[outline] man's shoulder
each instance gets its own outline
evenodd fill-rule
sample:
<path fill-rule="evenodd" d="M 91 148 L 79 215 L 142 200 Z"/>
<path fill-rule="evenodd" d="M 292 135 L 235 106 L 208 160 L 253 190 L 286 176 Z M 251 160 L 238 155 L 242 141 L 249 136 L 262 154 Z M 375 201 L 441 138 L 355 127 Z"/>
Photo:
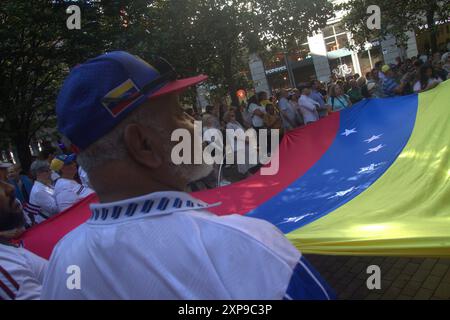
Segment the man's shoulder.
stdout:
<path fill-rule="evenodd" d="M 63 252 L 61 253 L 67 252 L 67 249 L 72 248 L 73 248 L 74 244 L 84 240 L 85 239 L 86 231 L 86 222 L 85 222 L 80 225 L 63 236 L 56 244 L 52 252 L 50 259 L 51 260 L 54 255 L 59 256 L 58 252 Z"/>
<path fill-rule="evenodd" d="M 29 256 L 35 256 L 34 254 L 21 247 L 13 245 L 5 244 L 0 244 L 0 260 L 5 264 L 10 265 L 8 266 L 14 265 L 14 269 L 27 269 L 27 265 L 29 261 Z"/>
<path fill-rule="evenodd" d="M 289 242 L 281 231 L 274 225 L 264 220 L 240 215 L 236 214 L 223 216 L 217 216 L 206 211 L 200 214 L 197 212 L 185 212 L 184 214 L 190 215 L 202 229 L 202 233 L 206 236 L 205 241 L 210 242 L 209 244 L 213 246 L 225 246 L 242 245 L 243 242 L 246 242 L 248 246 L 272 253 L 277 256 L 281 255 L 287 257 L 295 257 L 294 260 L 298 258 L 300 254 L 296 248 Z"/>
<path fill-rule="evenodd" d="M 37 181 L 36 181 L 33 186 L 30 193 L 30 198 L 38 198 L 44 195 L 51 194 L 55 191 L 51 188 Z"/>
<path fill-rule="evenodd" d="M 74 180 L 72 180 L 60 178 L 61 179 L 58 179 L 55 185 L 55 192 L 68 191 L 68 190 L 72 191 L 77 190 L 81 187 L 81 184 L 80 184 Z"/>

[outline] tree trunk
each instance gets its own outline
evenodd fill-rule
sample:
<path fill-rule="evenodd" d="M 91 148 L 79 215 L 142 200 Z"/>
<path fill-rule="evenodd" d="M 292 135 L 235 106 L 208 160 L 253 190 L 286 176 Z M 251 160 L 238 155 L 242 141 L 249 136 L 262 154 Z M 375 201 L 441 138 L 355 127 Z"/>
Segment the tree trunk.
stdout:
<path fill-rule="evenodd" d="M 434 19 L 435 9 L 436 4 L 434 3 L 432 4 L 431 4 L 430 8 L 427 12 L 426 16 L 428 28 L 430 32 L 430 45 L 432 53 L 434 53 L 438 51 L 437 43 L 437 39 L 436 28 Z"/>
<path fill-rule="evenodd" d="M 239 100 L 236 93 L 237 91 L 237 89 L 235 85 L 233 84 L 229 84 L 228 87 L 228 93 L 230 96 L 232 101 L 232 105 L 237 106 L 239 106 Z"/>
<path fill-rule="evenodd" d="M 29 140 L 25 138 L 20 136 L 16 136 L 14 140 L 14 142 L 16 146 L 19 159 L 21 165 L 24 172 L 28 172 L 32 161 L 32 157 L 29 146 L 30 141 Z"/>
<path fill-rule="evenodd" d="M 227 55 L 224 59 L 224 76 L 227 88 L 227 91 L 230 96 L 232 103 L 232 105 L 239 106 L 239 100 L 236 93 L 237 92 L 237 88 L 235 83 L 234 82 L 233 78 L 232 63 L 232 59 L 231 55 Z"/>

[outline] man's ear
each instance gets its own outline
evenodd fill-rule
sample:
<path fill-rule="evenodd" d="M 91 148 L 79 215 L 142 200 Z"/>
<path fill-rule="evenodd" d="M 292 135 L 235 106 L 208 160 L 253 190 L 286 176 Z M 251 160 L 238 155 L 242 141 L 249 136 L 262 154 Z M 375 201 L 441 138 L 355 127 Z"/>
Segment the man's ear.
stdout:
<path fill-rule="evenodd" d="M 151 129 L 135 124 L 129 124 L 124 131 L 124 140 L 130 157 L 143 166 L 154 169 L 162 165 L 163 160 L 160 145 L 160 141 L 158 145 L 158 137 L 156 134 L 152 134 Z"/>

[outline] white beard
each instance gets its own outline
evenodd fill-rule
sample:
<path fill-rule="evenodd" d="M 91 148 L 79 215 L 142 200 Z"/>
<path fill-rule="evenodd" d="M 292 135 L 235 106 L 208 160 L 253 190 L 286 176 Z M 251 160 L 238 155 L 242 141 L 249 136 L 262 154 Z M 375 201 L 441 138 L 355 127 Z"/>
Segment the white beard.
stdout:
<path fill-rule="evenodd" d="M 214 169 L 214 165 L 209 165 L 205 163 L 197 164 L 181 164 L 177 165 L 172 162 L 170 157 L 173 145 L 169 145 L 164 147 L 164 151 L 167 156 L 167 160 L 171 169 L 176 177 L 180 177 L 181 178 L 189 183 L 199 180 L 208 176 Z"/>
<path fill-rule="evenodd" d="M 213 171 L 214 167 L 211 165 L 206 164 L 188 165 L 189 164 L 176 165 L 170 162 L 172 168 L 175 175 L 182 178 L 189 183 L 199 180 L 206 177 Z"/>

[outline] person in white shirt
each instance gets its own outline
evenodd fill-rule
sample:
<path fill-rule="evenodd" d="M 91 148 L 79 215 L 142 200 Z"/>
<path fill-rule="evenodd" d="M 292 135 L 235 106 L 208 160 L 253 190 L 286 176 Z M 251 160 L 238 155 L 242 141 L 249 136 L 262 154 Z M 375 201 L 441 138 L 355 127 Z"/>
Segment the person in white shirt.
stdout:
<path fill-rule="evenodd" d="M 40 298 L 43 280 L 46 270 L 48 262 L 32 253 L 12 243 L 12 239 L 19 236 L 23 232 L 23 228 L 25 221 L 19 202 L 15 201 L 14 191 L 14 187 L 4 182 L 0 181 L 0 300 L 32 300 Z"/>
<path fill-rule="evenodd" d="M 442 79 L 438 76 L 434 74 L 433 68 L 430 64 L 425 64 L 420 67 L 418 76 L 419 80 L 414 84 L 413 89 L 415 93 L 423 92 L 434 88 L 442 82 Z"/>
<path fill-rule="evenodd" d="M 252 127 L 256 130 L 260 129 L 264 127 L 264 120 L 263 120 L 265 112 L 265 108 L 259 104 L 256 94 L 249 99 L 248 104 L 248 111 L 251 116 L 252 122 Z"/>
<path fill-rule="evenodd" d="M 80 65 L 69 75 L 58 97 L 57 110 L 59 129 L 79 150 L 77 160 L 89 175 L 91 183 L 101 202 L 90 206 L 92 214 L 88 221 L 65 236 L 54 248 L 44 282 L 42 299 L 51 299 L 328 299 L 333 297 L 332 291 L 296 249 L 276 227 L 264 221 L 236 215 L 218 217 L 206 210 L 215 204 L 208 204 L 195 198 L 184 192 L 187 184 L 209 174 L 212 168 L 205 164 L 173 164 L 170 153 L 177 142 L 170 139 L 173 130 L 181 129 L 189 131 L 192 145 L 200 143 L 201 137 L 194 133 L 194 119 L 182 111 L 178 94 L 184 89 L 205 80 L 205 76 L 168 81 L 162 86 L 153 86 L 163 71 L 156 73 L 154 69 L 169 72 L 171 65 L 152 62 L 153 68 L 134 56 L 122 51 L 105 54 Z M 127 82 L 128 78 L 145 89 L 139 91 L 141 98 L 138 103 L 114 95 L 114 102 L 129 111 L 120 117 L 113 117 L 101 107 L 101 100 L 116 88 L 118 84 Z M 67 289 L 67 267 L 76 265 L 81 272 L 77 290 Z M 81 98 L 75 93 L 82 88 L 89 91 Z M 78 114 L 91 114 L 87 118 Z"/>
<path fill-rule="evenodd" d="M 386 77 L 384 73 L 382 72 L 383 62 L 381 61 L 377 61 L 379 62 L 375 63 L 374 70 L 376 71 L 377 77 L 380 81 L 381 82 L 383 82 L 384 81 Z"/>
<path fill-rule="evenodd" d="M 293 108 L 289 102 L 288 98 L 289 94 L 287 90 L 283 89 L 282 91 L 281 89 L 281 95 L 278 104 L 281 113 L 283 124 L 284 129 L 289 130 L 293 129 L 298 126 L 297 119 L 296 111 Z"/>
<path fill-rule="evenodd" d="M 298 103 L 304 119 L 305 124 L 307 124 L 319 120 L 319 115 L 317 109 L 320 108 L 320 104 L 311 98 L 310 99 L 311 89 L 307 87 L 306 87 L 302 89 L 302 94 L 298 100 Z"/>
<path fill-rule="evenodd" d="M 207 122 L 211 125 L 210 126 L 219 130 L 221 129 L 221 124 L 219 118 L 220 114 L 219 110 L 219 106 L 217 105 L 211 106 L 213 105 L 209 105 L 205 107 L 205 112 L 202 116 L 202 122 L 204 127 Z"/>
<path fill-rule="evenodd" d="M 34 216 L 35 223 L 39 223 L 56 214 L 60 212 L 59 211 L 56 201 L 53 185 L 51 179 L 51 171 L 48 162 L 44 160 L 35 160 L 30 167 L 30 171 L 35 180 L 30 194 L 29 203 L 25 208 L 25 210 L 35 215 Z"/>
<path fill-rule="evenodd" d="M 226 124 L 226 133 L 227 153 L 234 153 L 234 161 L 237 165 L 238 171 L 241 174 L 247 174 L 248 170 L 255 166 L 257 163 L 250 163 L 250 153 L 253 152 L 256 156 L 257 152 L 256 137 L 254 137 L 254 142 L 255 143 L 251 144 L 248 136 L 244 136 L 245 130 L 242 126 L 236 119 L 235 111 L 231 110 L 224 114 L 224 120 Z M 238 161 L 238 154 L 245 154 L 245 162 Z M 238 134 L 242 132 L 242 135 Z"/>
<path fill-rule="evenodd" d="M 294 89 L 289 95 L 289 102 L 292 110 L 294 110 L 296 118 L 295 119 L 296 126 L 304 125 L 305 123 L 303 117 L 298 101 L 301 94 L 298 89 Z"/>
<path fill-rule="evenodd" d="M 58 173 L 60 177 L 56 182 L 54 192 L 57 206 L 59 211 L 62 212 L 76 203 L 94 192 L 93 190 L 80 184 L 76 181 L 74 179 L 77 172 L 77 165 L 75 161 L 75 154 L 70 155 L 59 155 L 52 160 L 51 169 Z"/>
<path fill-rule="evenodd" d="M 81 183 L 84 187 L 91 188 L 91 187 L 87 173 L 85 172 L 81 166 L 79 166 L 78 169 L 78 175 L 80 179 Z"/>

